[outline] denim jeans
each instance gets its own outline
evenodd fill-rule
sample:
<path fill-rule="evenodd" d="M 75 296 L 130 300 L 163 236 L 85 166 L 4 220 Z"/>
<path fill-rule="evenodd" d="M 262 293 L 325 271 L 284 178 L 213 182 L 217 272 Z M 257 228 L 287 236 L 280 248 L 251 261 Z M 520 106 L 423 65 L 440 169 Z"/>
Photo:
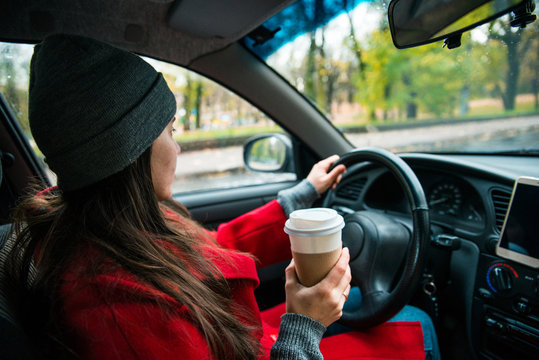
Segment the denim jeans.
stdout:
<path fill-rule="evenodd" d="M 396 315 L 388 321 L 420 321 L 423 333 L 425 354 L 427 360 L 440 360 L 441 358 L 438 342 L 434 326 L 431 319 L 427 313 L 420 309 L 412 306 L 407 305 Z M 351 312 L 352 311 L 357 311 L 361 307 L 362 299 L 361 293 L 358 287 L 353 287 L 350 292 L 348 299 L 344 305 L 344 310 Z M 354 330 L 338 323 L 335 323 L 330 325 L 324 335 L 326 337 Z"/>

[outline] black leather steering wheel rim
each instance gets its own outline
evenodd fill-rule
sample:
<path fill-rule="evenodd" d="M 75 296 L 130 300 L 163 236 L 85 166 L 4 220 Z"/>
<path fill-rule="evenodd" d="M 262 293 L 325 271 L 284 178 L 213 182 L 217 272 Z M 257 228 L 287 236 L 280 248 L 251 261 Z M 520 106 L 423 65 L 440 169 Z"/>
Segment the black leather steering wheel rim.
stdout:
<path fill-rule="evenodd" d="M 378 281 L 376 273 L 368 273 L 371 269 L 364 259 L 351 259 L 352 281 L 360 286 L 362 293 L 362 305 L 359 311 L 351 312 L 344 311 L 339 323 L 357 329 L 366 329 L 385 322 L 398 313 L 409 301 L 420 279 L 425 251 L 428 242 L 430 229 L 429 222 L 428 205 L 421 185 L 412 169 L 398 156 L 386 150 L 379 148 L 360 148 L 343 155 L 332 167 L 342 164 L 348 167 L 358 163 L 367 161 L 383 165 L 395 176 L 405 193 L 411 208 L 413 224 L 412 234 L 408 233 L 405 246 L 404 264 L 399 269 L 400 276 L 391 289 L 380 289 L 377 283 L 383 283 L 383 281 Z M 355 219 L 367 219 L 364 226 L 375 227 L 373 231 L 382 233 L 384 230 L 377 230 L 381 223 L 387 223 L 382 214 L 365 211 L 356 213 Z M 331 190 L 326 196 L 323 206 L 329 206 L 335 190 Z M 391 232 L 399 228 L 390 220 L 386 220 Z M 381 245 L 386 247 L 391 245 Z M 357 220 L 361 222 L 365 220 Z"/>

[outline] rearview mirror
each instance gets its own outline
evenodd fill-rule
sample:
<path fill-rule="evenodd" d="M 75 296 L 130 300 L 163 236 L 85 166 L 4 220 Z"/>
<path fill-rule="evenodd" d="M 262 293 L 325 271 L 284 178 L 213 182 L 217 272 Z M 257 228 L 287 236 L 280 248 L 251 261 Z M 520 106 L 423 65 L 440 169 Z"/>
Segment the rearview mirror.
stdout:
<path fill-rule="evenodd" d="M 450 48 L 460 45 L 460 34 L 473 28 L 490 21 L 522 6 L 532 6 L 533 2 L 529 0 L 392 0 L 388 9 L 388 18 L 393 41 L 397 48 L 406 48 L 425 44 L 445 39 L 455 38 L 458 43 L 454 45 L 448 44 Z"/>

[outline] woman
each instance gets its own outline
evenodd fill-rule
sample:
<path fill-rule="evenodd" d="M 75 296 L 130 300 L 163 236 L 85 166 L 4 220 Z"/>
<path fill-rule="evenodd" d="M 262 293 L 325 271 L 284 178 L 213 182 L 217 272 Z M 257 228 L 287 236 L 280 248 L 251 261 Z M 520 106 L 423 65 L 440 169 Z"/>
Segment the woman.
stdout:
<path fill-rule="evenodd" d="M 315 165 L 307 178 L 293 189 L 281 192 L 278 199 L 210 232 L 190 220 L 187 211 L 178 204 L 171 203 L 171 190 L 179 148 L 172 136 L 176 103 L 162 76 L 137 56 L 93 40 L 76 36 L 52 35 L 35 47 L 31 65 L 29 100 L 30 125 L 35 140 L 58 179 L 58 187 L 44 190 L 22 202 L 16 214 L 17 238 L 9 265 L 16 284 L 30 284 L 16 293 L 20 310 L 34 338 L 51 357 L 80 357 L 90 359 L 153 359 L 183 358 L 251 359 L 270 356 L 276 359 L 321 358 L 319 344 L 326 327 L 339 318 L 350 289 L 349 253 L 344 248 L 338 262 L 325 279 L 313 287 L 305 288 L 298 283 L 292 261 L 286 271 L 286 312 L 276 324 L 274 315 L 260 314 L 253 293 L 258 281 L 255 268 L 290 259 L 288 238 L 282 231 L 287 214 L 297 208 L 308 206 L 323 192 L 336 185 L 345 169 L 340 166 L 327 173 L 337 156 L 331 157 Z M 422 342 L 411 344 L 408 339 L 396 337 L 402 341 L 401 355 L 423 357 Z M 422 335 L 416 326 L 411 338 L 417 340 Z M 32 263 L 38 271 L 32 276 Z"/>

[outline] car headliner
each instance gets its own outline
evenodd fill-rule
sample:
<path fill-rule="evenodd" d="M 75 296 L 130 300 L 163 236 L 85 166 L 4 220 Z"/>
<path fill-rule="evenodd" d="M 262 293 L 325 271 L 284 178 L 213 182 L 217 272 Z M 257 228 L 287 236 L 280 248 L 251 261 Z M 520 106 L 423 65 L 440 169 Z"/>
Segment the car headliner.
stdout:
<path fill-rule="evenodd" d="M 0 40 L 14 42 L 37 43 L 50 33 L 64 33 L 88 36 L 140 54 L 183 65 L 187 65 L 200 56 L 223 48 L 246 35 L 294 0 L 204 0 L 183 0 L 179 1 L 165 0 L 100 0 L 84 1 L 62 0 L 3 0 L 0 4 Z"/>

